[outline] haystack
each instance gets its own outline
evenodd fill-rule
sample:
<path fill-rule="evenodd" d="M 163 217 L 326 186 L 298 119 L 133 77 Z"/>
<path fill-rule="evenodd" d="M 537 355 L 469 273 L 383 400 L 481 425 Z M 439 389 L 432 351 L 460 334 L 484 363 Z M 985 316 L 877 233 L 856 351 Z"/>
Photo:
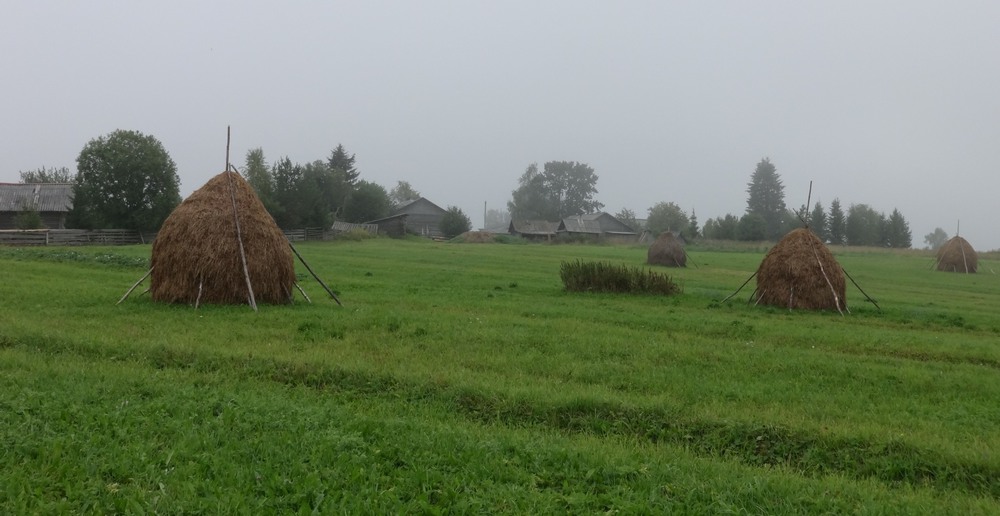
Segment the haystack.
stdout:
<path fill-rule="evenodd" d="M 846 310 L 846 283 L 843 269 L 822 241 L 809 228 L 799 228 L 790 232 L 769 251 L 756 272 L 757 288 L 754 294 L 757 303 L 797 309 L 821 310 L 826 309 Z"/>
<path fill-rule="evenodd" d="M 287 239 L 247 182 L 236 172 L 223 172 L 210 180 L 181 203 L 164 222 L 152 246 L 150 291 L 153 300 L 174 303 L 252 304 L 247 282 L 248 277 L 256 303 L 282 304 L 291 302 L 295 282 L 294 259 Z M 239 219 L 238 231 L 234 212 Z"/>
<path fill-rule="evenodd" d="M 681 240 L 675 236 L 672 232 L 666 231 L 660 235 L 649 248 L 647 254 L 647 264 L 654 265 L 661 265 L 671 267 L 686 267 L 686 254 Z"/>
<path fill-rule="evenodd" d="M 977 272 L 978 262 L 978 257 L 976 252 L 969 242 L 960 236 L 955 236 L 949 240 L 939 248 L 937 255 L 937 270 L 941 271 L 956 272 L 973 273 Z"/>

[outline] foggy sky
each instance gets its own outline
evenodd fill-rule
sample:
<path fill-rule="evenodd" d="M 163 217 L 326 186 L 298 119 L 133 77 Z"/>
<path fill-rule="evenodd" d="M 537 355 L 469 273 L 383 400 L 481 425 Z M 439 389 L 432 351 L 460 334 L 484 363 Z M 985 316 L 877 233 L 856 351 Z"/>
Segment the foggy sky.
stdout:
<path fill-rule="evenodd" d="M 176 162 L 184 197 L 225 168 L 226 126 L 232 126 L 231 162 L 240 167 L 248 150 L 261 146 L 269 163 L 285 156 L 298 163 L 327 158 L 339 142 L 356 155 L 361 178 L 390 188 L 403 179 L 440 207 L 458 206 L 480 227 L 484 208 L 505 208 L 520 175 L 530 163 L 563 160 L 586 162 L 599 174 L 597 198 L 611 214 L 628 207 L 642 219 L 654 203 L 671 200 L 700 220 L 745 212 L 747 183 L 758 161 L 769 156 L 782 179 L 789 207 L 803 205 L 813 180 L 813 202 L 865 203 L 887 214 L 897 207 L 910 223 L 914 247 L 924 247 L 924 236 L 940 226 L 952 237 L 960 219 L 962 235 L 980 250 L 1000 248 L 995 199 L 1000 191 L 1000 30 L 1000 3 L 991 1 L 681 2 L 653 1 L 374 1 L 88 2 L 3 2 L 0 14 L 0 182 L 17 182 L 20 170 L 74 165 L 86 142 L 121 128 L 156 136 Z"/>

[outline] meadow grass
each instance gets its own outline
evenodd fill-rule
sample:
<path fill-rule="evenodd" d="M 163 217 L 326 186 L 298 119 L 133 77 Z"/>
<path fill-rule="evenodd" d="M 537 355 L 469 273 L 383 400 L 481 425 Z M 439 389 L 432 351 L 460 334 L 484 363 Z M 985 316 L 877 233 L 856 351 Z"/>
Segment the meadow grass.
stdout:
<path fill-rule="evenodd" d="M 668 296 L 564 292 L 559 276 L 560 263 L 579 259 L 642 267 L 646 248 L 625 246 L 462 244 L 378 240 L 299 244 L 300 251 L 345 304 L 335 305 L 302 269 L 298 276 L 314 301 L 290 306 L 206 306 L 160 305 L 137 292 L 119 306 L 114 303 L 145 271 L 150 246 L 65 249 L 0 249 L 0 264 L 7 273 L 0 289 L 0 349 L 3 458 L 0 510 L 7 512 L 120 511 L 331 512 L 766 512 L 991 513 L 1000 509 L 1000 471 L 997 396 L 1000 279 L 990 273 L 967 275 L 933 272 L 929 253 L 832 248 L 844 268 L 879 305 L 880 311 L 849 283 L 849 314 L 797 312 L 748 304 L 753 284 L 723 303 L 756 269 L 765 251 L 689 247 L 688 269 L 652 268 L 681 284 L 683 294 Z M 1000 269 L 986 256 L 980 270 Z"/>

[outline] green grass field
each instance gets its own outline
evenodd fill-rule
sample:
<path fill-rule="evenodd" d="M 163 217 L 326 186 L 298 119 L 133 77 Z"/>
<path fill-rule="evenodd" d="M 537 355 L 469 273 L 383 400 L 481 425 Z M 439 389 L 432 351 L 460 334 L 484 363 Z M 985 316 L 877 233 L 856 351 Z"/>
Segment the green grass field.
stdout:
<path fill-rule="evenodd" d="M 643 268 L 646 248 L 620 246 L 463 244 L 383 239 L 299 244 L 299 250 L 345 304 L 338 307 L 303 269 L 298 276 L 314 303 L 264 307 L 160 305 L 137 292 L 117 307 L 118 298 L 146 271 L 150 246 L 94 248 L 0 248 L 0 513 L 511 513 L 1000 514 L 1000 276 L 997 256 L 981 256 L 979 275 L 934 272 L 929 252 L 834 248 L 835 256 L 881 311 L 848 282 L 849 314 L 792 312 L 747 304 L 754 283 L 723 303 L 756 269 L 765 249 L 691 246 L 688 269 L 664 269 L 684 290 L 679 296 L 564 293 L 558 274 L 562 261 L 602 261 Z"/>

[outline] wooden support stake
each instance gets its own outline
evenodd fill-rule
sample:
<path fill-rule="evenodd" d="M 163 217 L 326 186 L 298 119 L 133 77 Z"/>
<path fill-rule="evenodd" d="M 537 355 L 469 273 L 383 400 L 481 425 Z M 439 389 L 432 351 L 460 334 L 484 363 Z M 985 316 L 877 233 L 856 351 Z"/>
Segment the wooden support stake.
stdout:
<path fill-rule="evenodd" d="M 248 269 L 246 255 L 242 235 L 235 195 L 235 186 L 229 171 L 228 159 L 229 139 L 229 130 L 227 126 L 227 161 L 226 172 L 228 180 L 237 238 L 239 246 L 240 256 L 243 270 L 248 291 L 248 302 L 255 312 L 258 310 Z"/>
<path fill-rule="evenodd" d="M 757 272 L 755 271 L 735 292 L 731 294 L 721 301 L 722 302 L 728 301 L 731 298 L 740 292 L 744 286 L 748 283 L 756 276 Z"/>
<path fill-rule="evenodd" d="M 298 283 L 294 283 L 294 284 L 299 291 L 307 301 L 311 304 L 311 300 L 309 297 Z"/>
<path fill-rule="evenodd" d="M 135 282 L 132 286 L 122 297 L 115 305 L 118 305 L 125 300 L 138 285 L 150 275 L 153 270 L 152 266 L 144 276 L 140 278 L 137 282 Z"/>
<path fill-rule="evenodd" d="M 316 274 L 302 257 L 297 250 L 293 244 L 289 241 L 289 245 L 295 254 L 310 273 L 317 281 L 336 302 L 339 306 L 343 306 L 337 297 L 327 286 Z"/>

